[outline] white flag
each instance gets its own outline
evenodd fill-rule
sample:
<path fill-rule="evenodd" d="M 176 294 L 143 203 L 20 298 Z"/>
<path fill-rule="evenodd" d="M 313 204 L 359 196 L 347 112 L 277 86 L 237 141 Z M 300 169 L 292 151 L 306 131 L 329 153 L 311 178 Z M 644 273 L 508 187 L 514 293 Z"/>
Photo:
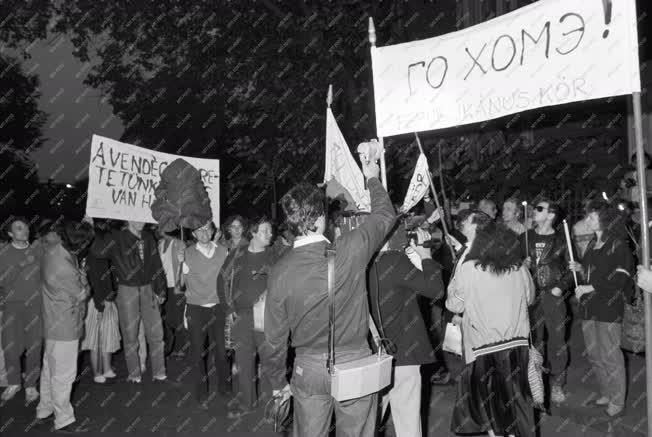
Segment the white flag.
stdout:
<path fill-rule="evenodd" d="M 411 209 L 422 199 L 429 189 L 428 174 L 429 169 L 427 159 L 424 154 L 420 154 L 408 189 L 405 198 L 402 209 L 403 212 L 407 212 Z"/>
<path fill-rule="evenodd" d="M 343 187 L 347 190 L 355 202 L 359 211 L 370 211 L 370 195 L 364 186 L 364 177 L 362 172 L 351 153 L 349 148 L 341 132 L 333 114 L 330 108 L 327 108 L 326 121 L 326 161 L 324 181 L 328 182 L 333 178 Z"/>

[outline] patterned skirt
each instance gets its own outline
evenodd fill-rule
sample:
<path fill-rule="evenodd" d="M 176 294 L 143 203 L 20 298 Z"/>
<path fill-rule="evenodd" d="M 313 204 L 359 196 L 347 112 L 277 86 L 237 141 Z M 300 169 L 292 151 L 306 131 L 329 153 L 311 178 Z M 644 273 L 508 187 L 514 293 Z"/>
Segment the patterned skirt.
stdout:
<path fill-rule="evenodd" d="M 528 347 L 522 346 L 477 357 L 473 363 L 467 364 L 460 377 L 458 384 L 457 397 L 453 413 L 451 431 L 458 434 L 482 434 L 492 430 L 497 435 L 514 435 L 518 437 L 535 436 L 535 422 L 528 378 Z"/>
<path fill-rule="evenodd" d="M 103 312 L 99 313 L 91 300 L 89 300 L 85 324 L 85 334 L 82 343 L 82 350 L 98 350 L 98 336 L 100 343 L 100 351 L 104 353 L 113 353 L 119 350 L 121 338 L 119 327 L 118 311 L 114 302 L 105 302 L 105 307 Z"/>

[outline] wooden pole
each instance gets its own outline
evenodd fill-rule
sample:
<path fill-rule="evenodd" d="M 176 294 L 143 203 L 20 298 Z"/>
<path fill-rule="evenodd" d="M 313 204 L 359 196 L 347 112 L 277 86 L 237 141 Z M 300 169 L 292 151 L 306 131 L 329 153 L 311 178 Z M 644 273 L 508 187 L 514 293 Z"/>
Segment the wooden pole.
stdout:
<path fill-rule="evenodd" d="M 451 206 L 448 200 L 446 193 L 444 182 L 443 170 L 442 155 L 441 151 L 442 145 L 441 147 L 442 142 L 440 141 L 437 147 L 438 154 L 439 168 L 439 174 L 440 188 L 445 208 L 445 218 L 452 226 L 452 219 L 450 211 Z"/>
<path fill-rule="evenodd" d="M 643 139 L 642 110 L 640 92 L 634 92 L 632 96 L 633 104 L 634 128 L 636 152 L 636 162 L 638 179 L 640 214 L 641 236 L 641 263 L 646 269 L 650 267 L 648 212 L 646 173 Z M 649 293 L 644 293 L 645 316 L 646 350 L 647 412 L 648 435 L 652 435 L 652 295 Z"/>
<path fill-rule="evenodd" d="M 440 213 L 443 230 L 445 236 L 450 237 L 450 236 L 446 222 L 444 209 L 440 205 L 436 190 L 429 170 L 427 173 L 428 180 L 434 201 Z M 418 133 L 414 133 L 420 153 L 426 156 L 423 149 Z M 455 264 L 456 260 L 455 250 L 451 243 L 449 243 L 449 239 L 445 239 L 451 250 L 453 261 Z"/>
<path fill-rule="evenodd" d="M 378 141 L 381 147 L 380 167 L 381 173 L 381 181 L 386 191 L 387 189 L 386 163 L 385 158 L 384 137 L 378 137 Z M 369 16 L 368 25 L 368 37 L 371 49 L 372 51 L 376 46 L 376 33 L 373 18 Z M 372 84 L 373 82 L 373 71 L 372 73 Z"/>

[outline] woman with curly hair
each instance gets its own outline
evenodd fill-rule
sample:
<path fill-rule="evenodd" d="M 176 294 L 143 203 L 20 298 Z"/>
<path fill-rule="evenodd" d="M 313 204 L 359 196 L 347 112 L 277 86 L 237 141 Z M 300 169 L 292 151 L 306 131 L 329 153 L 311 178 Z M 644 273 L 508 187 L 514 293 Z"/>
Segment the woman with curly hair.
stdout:
<path fill-rule="evenodd" d="M 582 330 L 589 360 L 599 383 L 600 397 L 594 403 L 599 406 L 605 406 L 607 415 L 612 416 L 620 414 L 624 410 L 626 390 L 626 378 L 624 358 L 620 346 L 625 300 L 633 297 L 633 286 L 634 260 L 626 239 L 626 230 L 622 213 L 606 202 L 597 200 L 589 203 L 587 207 L 587 224 L 595 233 L 594 239 L 590 241 L 581 263 L 570 262 L 570 269 L 581 274 L 584 284 L 576 287 L 575 294 L 579 301 L 579 313 L 582 320 Z"/>
<path fill-rule="evenodd" d="M 233 249 L 242 249 L 249 246 L 249 241 L 244 234 L 248 227 L 248 222 L 242 215 L 233 215 L 227 219 L 224 225 L 224 234 L 220 243 L 226 246 L 229 251 Z"/>
<path fill-rule="evenodd" d="M 504 225 L 490 223 L 484 227 L 478 227 L 468 253 L 449 286 L 446 307 L 456 313 L 463 313 L 462 328 L 466 367 L 460 378 L 451 431 L 462 434 L 488 433 L 493 435 L 535 436 L 534 412 L 532 406 L 527 373 L 528 365 L 528 336 L 529 330 L 528 307 L 534 297 L 534 285 L 529 272 L 524 265 L 517 235 Z M 470 227 L 473 220 L 472 213 L 467 220 Z M 462 223 L 462 232 L 466 223 Z"/>

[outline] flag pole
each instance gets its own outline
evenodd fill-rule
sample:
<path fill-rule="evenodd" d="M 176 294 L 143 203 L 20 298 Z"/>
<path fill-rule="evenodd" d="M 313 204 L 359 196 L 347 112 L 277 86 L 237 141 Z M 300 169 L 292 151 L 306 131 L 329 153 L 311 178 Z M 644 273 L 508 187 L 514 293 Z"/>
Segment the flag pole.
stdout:
<path fill-rule="evenodd" d="M 380 165 L 381 175 L 381 181 L 386 191 L 387 189 L 386 163 L 385 158 L 384 137 L 378 137 L 378 141 L 381 147 Z M 375 28 L 372 17 L 369 17 L 368 24 L 368 37 L 371 49 L 372 51 L 376 46 L 376 33 Z M 373 82 L 373 75 L 372 77 L 372 84 Z"/>
<path fill-rule="evenodd" d="M 432 195 L 436 205 L 440 212 L 442 226 L 445 236 L 450 237 L 450 235 L 448 231 L 448 227 L 446 223 L 445 212 L 443 208 L 441 207 L 430 171 L 426 172 Z M 418 133 L 414 133 L 416 140 L 420 153 L 426 156 L 423 149 Z M 456 261 L 455 250 L 450 242 L 449 244 L 449 239 L 445 239 L 451 250 L 454 264 Z M 427 162 L 427 156 L 426 159 Z"/>
<path fill-rule="evenodd" d="M 641 264 L 646 268 L 650 268 L 650 264 L 649 241 L 647 188 L 643 138 L 642 117 L 642 109 L 640 92 L 634 92 L 632 95 L 636 154 L 636 161 L 639 191 L 640 218 L 641 230 Z M 652 324 L 652 294 L 648 293 L 644 293 L 646 345 L 646 352 L 645 356 L 646 362 L 647 409 L 648 435 L 652 435 Z"/>

